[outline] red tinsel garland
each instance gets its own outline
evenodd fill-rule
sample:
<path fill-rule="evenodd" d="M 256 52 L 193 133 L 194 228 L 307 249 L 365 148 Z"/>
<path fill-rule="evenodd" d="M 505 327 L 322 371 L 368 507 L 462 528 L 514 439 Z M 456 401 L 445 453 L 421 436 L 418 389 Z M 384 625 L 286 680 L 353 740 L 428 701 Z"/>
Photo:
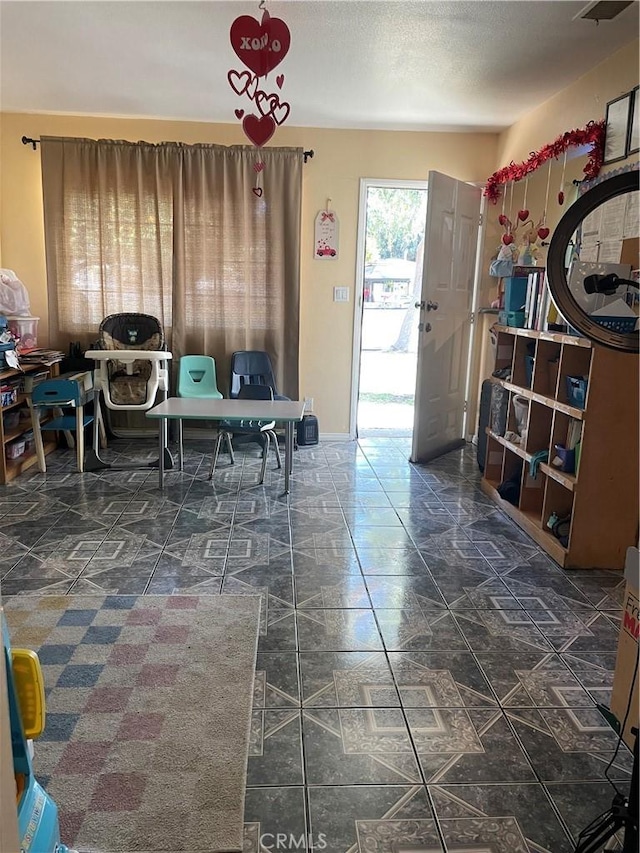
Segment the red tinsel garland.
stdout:
<path fill-rule="evenodd" d="M 552 143 L 544 146 L 538 152 L 532 152 L 529 160 L 519 164 L 513 162 L 508 166 L 503 168 L 491 175 L 486 184 L 484 193 L 495 205 L 500 195 L 499 185 L 514 181 L 519 181 L 538 168 L 552 157 L 556 158 L 569 148 L 591 143 L 592 147 L 583 171 L 587 179 L 591 179 L 597 176 L 603 164 L 606 121 L 602 120 L 597 122 L 592 121 L 584 128 L 565 132 Z"/>

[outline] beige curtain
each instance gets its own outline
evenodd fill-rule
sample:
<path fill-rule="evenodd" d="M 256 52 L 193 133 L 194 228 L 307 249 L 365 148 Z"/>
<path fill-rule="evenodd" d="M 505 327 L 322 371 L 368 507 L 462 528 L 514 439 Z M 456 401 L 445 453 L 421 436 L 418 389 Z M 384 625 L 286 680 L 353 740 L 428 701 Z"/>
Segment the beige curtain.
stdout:
<path fill-rule="evenodd" d="M 216 358 L 220 389 L 226 392 L 231 352 L 242 349 L 266 350 L 271 355 L 280 392 L 298 397 L 299 280 L 302 149 L 257 149 L 247 146 L 159 144 L 44 137 L 41 146 L 51 343 L 66 348 L 71 340 L 86 346 L 95 340 L 100 322 L 108 314 L 128 311 L 148 313 L 161 319 L 175 360 L 184 354 L 204 353 Z M 265 165 L 260 173 L 253 167 L 260 161 Z M 260 185 L 261 197 L 252 191 Z"/>

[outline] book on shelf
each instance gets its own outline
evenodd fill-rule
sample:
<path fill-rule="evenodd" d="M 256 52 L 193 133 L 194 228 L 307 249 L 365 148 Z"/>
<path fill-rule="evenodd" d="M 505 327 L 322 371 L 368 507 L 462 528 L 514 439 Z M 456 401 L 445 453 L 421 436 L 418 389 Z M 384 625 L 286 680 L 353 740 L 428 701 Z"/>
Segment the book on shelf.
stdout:
<path fill-rule="evenodd" d="M 21 364 L 25 365 L 42 364 L 48 366 L 63 360 L 65 356 L 63 352 L 51 349 L 39 348 L 21 352 L 20 359 Z"/>
<path fill-rule="evenodd" d="M 546 277 L 546 272 L 544 268 L 532 268 L 536 271 L 529 273 L 527 284 L 527 293 L 525 307 L 525 324 L 526 328 L 540 331 L 545 329 L 546 321 L 546 316 L 548 312 L 548 289 Z"/>

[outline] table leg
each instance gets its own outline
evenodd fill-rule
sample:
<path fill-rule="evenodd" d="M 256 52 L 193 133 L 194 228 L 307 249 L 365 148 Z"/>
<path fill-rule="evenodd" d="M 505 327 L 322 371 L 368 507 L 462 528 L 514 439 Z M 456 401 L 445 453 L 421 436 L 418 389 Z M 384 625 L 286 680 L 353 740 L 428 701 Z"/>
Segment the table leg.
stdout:
<path fill-rule="evenodd" d="M 285 470 L 284 474 L 285 478 L 284 494 L 290 494 L 290 476 L 292 459 L 293 437 L 293 422 L 286 422 L 285 427 Z"/>
<path fill-rule="evenodd" d="M 164 484 L 164 463 L 166 443 L 167 418 L 159 418 L 159 458 L 158 462 L 159 480 L 159 487 L 162 491 Z"/>
<path fill-rule="evenodd" d="M 180 472 L 184 471 L 183 470 L 183 461 L 184 457 L 183 444 L 183 424 L 182 419 L 178 419 L 178 446 L 179 468 Z"/>

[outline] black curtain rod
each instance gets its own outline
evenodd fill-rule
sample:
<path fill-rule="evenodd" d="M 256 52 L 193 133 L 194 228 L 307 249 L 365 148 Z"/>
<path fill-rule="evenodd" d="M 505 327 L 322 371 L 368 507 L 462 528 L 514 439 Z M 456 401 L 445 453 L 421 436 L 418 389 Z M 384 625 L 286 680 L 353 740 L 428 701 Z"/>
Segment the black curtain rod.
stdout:
<path fill-rule="evenodd" d="M 32 145 L 34 151 L 36 150 L 36 146 L 40 143 L 40 139 L 34 139 L 23 135 L 21 140 L 23 145 Z M 302 151 L 305 165 L 308 160 L 314 158 L 314 149 Z"/>

